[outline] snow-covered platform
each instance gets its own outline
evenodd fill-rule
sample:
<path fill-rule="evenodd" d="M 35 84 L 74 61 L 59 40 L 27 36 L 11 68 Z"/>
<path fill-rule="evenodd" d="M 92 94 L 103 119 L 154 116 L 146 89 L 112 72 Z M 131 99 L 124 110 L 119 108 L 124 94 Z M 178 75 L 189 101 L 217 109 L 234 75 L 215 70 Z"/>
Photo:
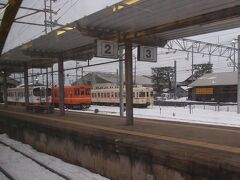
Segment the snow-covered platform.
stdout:
<path fill-rule="evenodd" d="M 69 162 L 72 162 L 111 179 L 135 179 L 142 180 L 155 178 L 163 180 L 168 179 L 192 179 L 196 178 L 211 179 L 240 179 L 240 132 L 238 127 L 230 127 L 194 124 L 179 122 L 172 122 L 164 120 L 155 120 L 135 118 L 135 122 L 134 126 L 125 126 L 125 118 L 114 116 L 77 112 L 67 112 L 65 117 L 62 117 L 57 114 L 42 114 L 26 113 L 24 108 L 8 107 L 0 107 L 0 133 L 6 133 L 11 137 L 31 145 L 38 150 L 58 157 Z"/>

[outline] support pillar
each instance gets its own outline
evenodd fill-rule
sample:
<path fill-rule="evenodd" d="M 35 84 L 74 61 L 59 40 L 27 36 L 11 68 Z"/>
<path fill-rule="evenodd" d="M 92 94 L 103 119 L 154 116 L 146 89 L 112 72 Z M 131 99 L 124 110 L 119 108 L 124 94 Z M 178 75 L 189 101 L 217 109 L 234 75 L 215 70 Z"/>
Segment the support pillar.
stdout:
<path fill-rule="evenodd" d="M 238 103 L 237 108 L 237 113 L 240 114 L 240 50 L 239 52 L 240 46 L 240 34 L 238 37 L 238 51 L 237 49 L 238 53 L 238 68 L 237 66 L 238 69 L 237 70 L 238 74 L 237 72 L 238 76 L 238 80 L 237 91 L 237 105 Z"/>
<path fill-rule="evenodd" d="M 177 64 L 175 59 L 174 64 L 174 98 L 176 101 L 177 97 Z"/>
<path fill-rule="evenodd" d="M 46 68 L 46 102 L 49 103 L 48 100 L 48 89 L 49 85 L 47 84 L 49 84 L 48 73 L 48 68 Z"/>
<path fill-rule="evenodd" d="M 60 115 L 63 116 L 65 115 L 64 102 L 64 68 L 63 61 L 62 59 L 58 59 L 58 72 L 59 88 L 59 95 L 60 101 L 59 103 Z"/>
<path fill-rule="evenodd" d="M 126 124 L 129 125 L 133 125 L 134 121 L 133 123 L 133 74 L 132 67 L 133 69 L 132 58 L 132 43 L 130 42 L 126 42 L 125 49 L 125 76 L 126 94 Z"/>
<path fill-rule="evenodd" d="M 52 86 L 52 90 L 54 87 L 54 71 L 53 64 L 51 68 L 51 72 Z"/>
<path fill-rule="evenodd" d="M 119 97 L 120 113 L 120 117 L 123 117 L 124 115 L 124 108 L 123 93 L 123 60 L 122 62 L 123 58 L 123 49 L 124 48 L 120 47 L 119 54 L 119 61 L 120 59 L 119 64 Z"/>
<path fill-rule="evenodd" d="M 26 63 L 24 66 L 24 90 L 25 94 L 24 92 L 25 96 L 25 102 L 26 110 L 29 105 L 29 94 L 28 79 L 28 67 Z"/>
<path fill-rule="evenodd" d="M 3 96 L 4 100 L 3 98 L 4 102 L 4 106 L 7 107 L 8 107 L 7 94 L 7 75 L 6 71 L 4 71 L 3 78 Z"/>

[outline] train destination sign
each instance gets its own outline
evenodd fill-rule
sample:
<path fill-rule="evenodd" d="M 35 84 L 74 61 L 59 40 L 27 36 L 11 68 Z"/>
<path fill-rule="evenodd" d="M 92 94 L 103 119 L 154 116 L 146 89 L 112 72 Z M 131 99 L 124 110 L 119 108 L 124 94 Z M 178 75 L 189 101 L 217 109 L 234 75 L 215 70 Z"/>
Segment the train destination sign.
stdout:
<path fill-rule="evenodd" d="M 156 47 L 144 46 L 138 46 L 138 61 L 154 62 L 157 62 L 157 49 Z"/>
<path fill-rule="evenodd" d="M 118 59 L 118 43 L 110 41 L 98 40 L 97 41 L 97 57 L 105 58 Z"/>

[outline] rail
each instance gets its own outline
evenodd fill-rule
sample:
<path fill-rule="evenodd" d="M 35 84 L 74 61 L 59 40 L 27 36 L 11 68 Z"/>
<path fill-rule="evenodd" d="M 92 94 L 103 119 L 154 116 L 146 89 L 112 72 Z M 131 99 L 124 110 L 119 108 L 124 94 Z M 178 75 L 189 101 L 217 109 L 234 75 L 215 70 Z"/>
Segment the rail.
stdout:
<path fill-rule="evenodd" d="M 28 158 L 29 159 L 30 159 L 42 167 L 59 176 L 63 178 L 63 179 L 70 180 L 71 180 L 70 178 L 56 171 L 50 167 L 49 167 L 41 162 L 35 159 L 21 151 L 20 151 L 13 147 L 1 141 L 0 140 L 0 144 L 4 145 L 4 146 L 8 147 L 12 150 L 19 153 L 24 156 Z M 2 169 L 0 167 L 0 171 L 2 170 L 3 170 L 3 171 L 2 171 L 4 175 L 6 175 L 8 178 L 12 180 L 16 180 L 14 178 L 12 179 L 8 177 L 7 175 L 9 175 L 6 171 L 6 174 L 3 172 L 5 171 Z"/>

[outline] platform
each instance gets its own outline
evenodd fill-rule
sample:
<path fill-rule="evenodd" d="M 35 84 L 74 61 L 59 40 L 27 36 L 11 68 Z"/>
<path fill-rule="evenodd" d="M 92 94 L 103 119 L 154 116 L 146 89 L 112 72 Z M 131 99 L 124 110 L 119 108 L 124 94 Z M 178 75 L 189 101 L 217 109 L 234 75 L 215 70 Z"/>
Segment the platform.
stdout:
<path fill-rule="evenodd" d="M 130 173 L 132 177 L 143 179 L 147 176 L 157 179 L 183 179 L 197 177 L 202 177 L 208 179 L 235 179 L 240 178 L 240 133 L 239 128 L 235 128 L 216 126 L 202 125 L 135 118 L 134 121 L 134 126 L 125 126 L 125 118 L 80 112 L 67 112 L 65 117 L 59 116 L 57 112 L 54 114 L 42 114 L 25 112 L 24 107 L 10 107 L 0 107 L 0 132 L 5 132 L 24 142 L 30 143 L 41 151 L 46 151 L 58 156 L 69 161 L 75 162 L 103 175 L 115 179 L 122 179 Z M 62 153 L 48 147 L 50 140 L 49 136 L 53 137 L 60 143 L 61 138 L 65 148 L 76 149 L 76 142 L 78 140 L 82 147 L 91 147 L 89 158 L 93 157 L 93 164 L 90 163 L 84 164 L 82 160 L 75 159 L 69 154 L 62 157 L 63 152 L 71 152 L 65 149 Z M 125 169 L 121 173 L 117 174 L 119 167 L 125 167 L 121 162 L 121 156 L 128 157 L 131 165 L 126 165 Z M 101 158 L 103 164 L 100 165 L 99 159 L 95 157 L 99 150 L 104 154 Z M 66 146 L 66 138 L 70 139 L 72 138 L 75 143 L 71 142 L 69 146 Z M 37 138 L 30 139 L 26 134 L 34 136 L 38 132 Z M 109 165 L 110 161 L 115 162 L 119 162 L 119 166 L 115 164 Z M 141 171 L 139 178 L 135 173 Z M 138 162 L 138 167 L 131 161 Z M 45 134 L 43 137 L 48 140 L 43 140 L 41 134 Z M 103 157 L 110 158 L 106 162 Z M 36 141 L 40 141 L 41 146 Z M 110 171 L 109 166 L 113 168 Z M 170 178 L 173 176 L 179 178 Z M 57 144 L 58 148 L 61 144 Z M 109 152 L 109 157 L 106 157 Z"/>

